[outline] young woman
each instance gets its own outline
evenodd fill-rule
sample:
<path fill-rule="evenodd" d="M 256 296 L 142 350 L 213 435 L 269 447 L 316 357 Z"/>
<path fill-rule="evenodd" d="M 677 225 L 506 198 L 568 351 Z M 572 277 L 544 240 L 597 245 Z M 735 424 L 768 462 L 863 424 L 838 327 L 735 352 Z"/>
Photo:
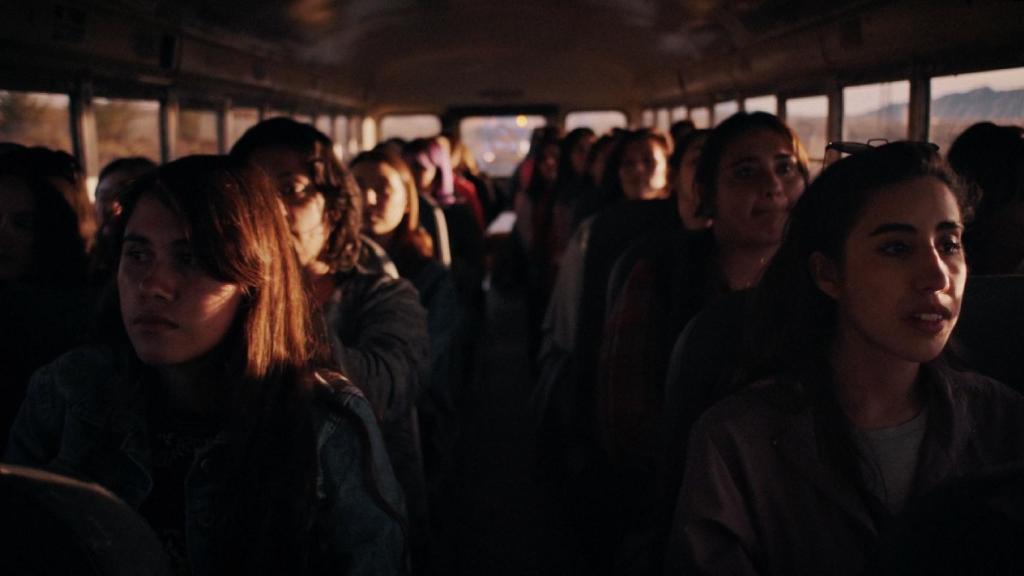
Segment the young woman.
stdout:
<path fill-rule="evenodd" d="M 75 350 L 36 373 L 12 431 L 6 457 L 8 462 L 46 468 L 101 484 L 138 510 L 161 536 L 178 569 L 195 574 L 340 572 L 354 574 L 399 573 L 402 563 L 401 498 L 368 403 L 342 374 L 317 368 L 331 362 L 312 322 L 287 227 L 270 183 L 263 176 L 226 157 L 190 157 L 172 163 L 139 180 L 121 198 L 119 259 L 97 346 Z"/>
<path fill-rule="evenodd" d="M 454 449 L 456 419 L 457 367 L 453 362 L 453 341 L 459 326 L 460 311 L 456 291 L 449 272 L 433 258 L 433 248 L 429 234 L 419 226 L 418 211 L 419 204 L 410 172 L 399 156 L 377 151 L 360 153 L 350 162 L 350 170 L 362 190 L 365 207 L 364 231 L 387 251 L 402 277 L 412 282 L 419 292 L 421 305 L 427 310 L 427 328 L 431 346 L 429 372 L 423 375 L 422 390 L 416 401 L 428 484 L 436 484 L 448 470 Z"/>
<path fill-rule="evenodd" d="M 875 547 L 880 532 L 905 505 L 946 478 L 1024 457 L 1024 403 L 1019 396 L 990 379 L 949 369 L 940 358 L 958 317 L 967 271 L 961 243 L 961 209 L 950 178 L 932 149 L 913 143 L 894 143 L 851 156 L 825 169 L 792 210 L 787 235 L 759 286 L 751 380 L 760 380 L 706 412 L 691 433 L 685 478 L 679 496 L 669 560 L 672 566 L 688 564 L 702 572 L 740 574 L 859 573 Z"/>

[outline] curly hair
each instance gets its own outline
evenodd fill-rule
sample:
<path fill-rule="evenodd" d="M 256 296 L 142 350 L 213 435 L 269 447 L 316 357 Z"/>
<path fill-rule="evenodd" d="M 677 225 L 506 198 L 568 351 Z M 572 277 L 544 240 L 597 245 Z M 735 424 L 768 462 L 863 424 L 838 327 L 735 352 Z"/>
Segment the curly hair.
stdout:
<path fill-rule="evenodd" d="M 332 272 L 349 270 L 356 265 L 360 252 L 360 232 L 362 221 L 362 199 L 358 186 L 333 151 L 333 143 L 326 135 L 310 125 L 297 122 L 289 118 L 279 117 L 263 121 L 246 131 L 231 149 L 231 156 L 249 163 L 256 150 L 282 149 L 301 154 L 308 159 L 308 175 L 316 188 L 325 197 L 325 217 L 330 229 L 327 242 L 319 258 L 329 265 Z"/>

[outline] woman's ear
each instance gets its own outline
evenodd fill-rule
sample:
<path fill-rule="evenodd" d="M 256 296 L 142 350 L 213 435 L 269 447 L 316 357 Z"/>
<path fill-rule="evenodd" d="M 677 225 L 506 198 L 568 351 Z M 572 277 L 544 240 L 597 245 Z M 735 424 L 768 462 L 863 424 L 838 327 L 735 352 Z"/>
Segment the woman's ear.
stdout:
<path fill-rule="evenodd" d="M 830 259 L 820 252 L 816 251 L 810 255 L 808 263 L 811 275 L 819 289 L 828 296 L 834 299 L 838 299 L 840 291 L 839 271 L 834 261 Z"/>

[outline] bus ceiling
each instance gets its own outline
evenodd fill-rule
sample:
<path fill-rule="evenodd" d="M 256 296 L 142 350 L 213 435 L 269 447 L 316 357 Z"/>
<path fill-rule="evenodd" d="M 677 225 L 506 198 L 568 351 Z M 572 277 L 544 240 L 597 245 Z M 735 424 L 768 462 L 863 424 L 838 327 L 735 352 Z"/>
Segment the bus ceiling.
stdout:
<path fill-rule="evenodd" d="M 798 0 L 647 0 L 520 0 L 396 0 L 226 0 L 35 0 L 0 4 L 0 71 L 9 83 L 43 90 L 84 83 L 96 94 L 122 93 L 121 87 L 190 99 L 216 98 L 253 106 L 286 106 L 314 110 L 349 110 L 374 115 L 411 112 L 442 113 L 477 108 L 512 109 L 541 105 L 564 111 L 579 109 L 616 109 L 634 112 L 649 104 L 695 106 L 731 98 L 769 93 L 799 94 L 845 83 L 883 80 L 897 76 L 946 74 L 983 67 L 1019 66 L 1024 58 L 1020 42 L 1024 27 L 1024 2 L 944 0 L 810 2 Z"/>

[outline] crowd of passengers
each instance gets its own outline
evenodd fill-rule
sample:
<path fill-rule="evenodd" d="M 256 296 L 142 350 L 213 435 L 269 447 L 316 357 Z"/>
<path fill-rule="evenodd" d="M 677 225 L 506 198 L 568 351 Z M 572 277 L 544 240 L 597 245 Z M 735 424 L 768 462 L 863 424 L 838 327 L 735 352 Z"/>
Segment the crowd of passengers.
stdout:
<path fill-rule="evenodd" d="M 145 574 L 255 573 L 440 574 L 456 570 L 454 457 L 461 413 L 474 404 L 474 379 L 486 284 L 525 292 L 535 382 L 529 393 L 539 473 L 548 499 L 568 519 L 583 544 L 572 570 L 588 574 L 684 574 L 897 573 L 968 562 L 1001 567 L 1017 560 L 1012 538 L 1023 530 L 1024 398 L 990 376 L 1024 387 L 1015 354 L 1020 333 L 953 334 L 964 302 L 988 285 L 998 295 L 980 323 L 990 327 L 1024 292 L 1024 129 L 982 122 L 965 131 L 944 157 L 931 144 L 910 142 L 861 147 L 812 178 L 807 153 L 793 130 L 771 114 L 739 112 L 709 131 L 678 122 L 669 135 L 653 130 L 539 130 L 504 195 L 453 136 L 386 142 L 342 164 L 329 137 L 309 125 L 277 117 L 250 128 L 225 156 L 190 156 L 159 166 L 144 158 L 120 158 L 103 169 L 91 206 L 80 166 L 67 153 L 3 143 L 0 155 L 0 339 L 6 369 L 0 400 L 5 505 L 26 507 L 23 566 L 60 573 L 86 556 L 41 554 L 37 538 L 54 527 L 53 510 L 97 498 L 110 500 L 108 555 L 135 553 Z M 483 231 L 505 208 L 515 211 L 515 229 L 497 254 Z M 97 484 L 111 494 L 48 473 Z M 130 531 L 138 517 L 153 531 Z"/>

